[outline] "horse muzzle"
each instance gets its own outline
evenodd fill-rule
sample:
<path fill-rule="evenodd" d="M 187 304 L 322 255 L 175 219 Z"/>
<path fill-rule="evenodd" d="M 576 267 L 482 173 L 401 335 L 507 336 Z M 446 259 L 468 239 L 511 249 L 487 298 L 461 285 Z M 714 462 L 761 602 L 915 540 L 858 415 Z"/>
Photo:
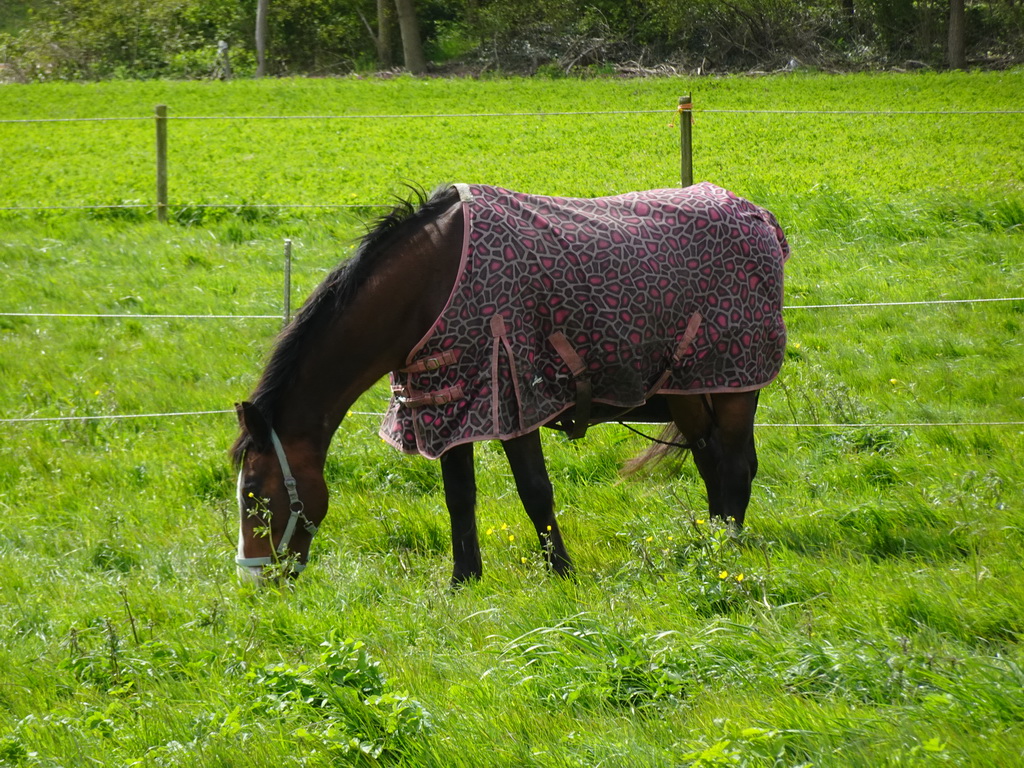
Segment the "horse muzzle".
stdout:
<path fill-rule="evenodd" d="M 244 582 L 259 585 L 271 583 L 278 583 L 284 580 L 290 581 L 296 579 L 308 565 L 293 559 L 277 560 L 268 557 L 250 558 L 244 558 L 238 557 L 236 563 L 238 576 Z"/>

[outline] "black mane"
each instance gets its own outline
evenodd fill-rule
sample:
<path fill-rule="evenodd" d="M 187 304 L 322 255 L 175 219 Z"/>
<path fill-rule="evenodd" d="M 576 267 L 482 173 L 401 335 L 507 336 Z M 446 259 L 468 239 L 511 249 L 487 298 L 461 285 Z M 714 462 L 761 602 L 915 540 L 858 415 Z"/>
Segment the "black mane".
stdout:
<path fill-rule="evenodd" d="M 292 378 L 305 351 L 306 341 L 317 334 L 324 320 L 345 311 L 357 293 L 381 264 L 380 256 L 386 245 L 402 234 L 435 218 L 453 204 L 458 196 L 457 188 L 443 184 L 428 196 L 422 188 L 410 186 L 411 196 L 400 200 L 387 212 L 368 224 L 368 232 L 361 240 L 354 255 L 331 272 L 309 297 L 291 322 L 280 334 L 271 356 L 255 389 L 249 398 L 269 423 L 283 393 L 291 383 Z M 236 466 L 240 465 L 245 451 L 253 446 L 252 438 L 243 431 L 232 446 L 231 455 Z"/>

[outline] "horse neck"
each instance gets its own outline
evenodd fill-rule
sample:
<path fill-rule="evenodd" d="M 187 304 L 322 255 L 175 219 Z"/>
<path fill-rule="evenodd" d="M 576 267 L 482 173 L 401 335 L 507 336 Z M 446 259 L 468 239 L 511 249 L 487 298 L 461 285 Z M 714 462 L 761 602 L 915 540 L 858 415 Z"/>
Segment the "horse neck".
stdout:
<path fill-rule="evenodd" d="M 457 276 L 461 258 L 462 232 L 460 209 L 458 205 L 435 220 L 389 243 L 377 257 L 379 266 L 344 312 L 331 319 L 322 333 L 322 340 L 304 356 L 302 364 L 275 420 L 284 436 L 311 441 L 325 459 L 330 439 L 357 398 L 388 373 L 404 366 L 410 351 L 423 338 L 442 311 Z"/>

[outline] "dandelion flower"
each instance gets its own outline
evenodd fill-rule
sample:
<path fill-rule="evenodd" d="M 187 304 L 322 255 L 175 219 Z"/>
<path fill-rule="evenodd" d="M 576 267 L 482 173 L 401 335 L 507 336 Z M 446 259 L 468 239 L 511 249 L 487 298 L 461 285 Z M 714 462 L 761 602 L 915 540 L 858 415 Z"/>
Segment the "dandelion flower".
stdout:
<path fill-rule="evenodd" d="M 720 579 L 723 580 L 728 578 L 729 574 L 728 570 L 723 570 L 718 573 Z"/>
<path fill-rule="evenodd" d="M 515 538 L 515 536 L 511 534 L 508 535 L 508 540 L 510 543 L 514 542 Z"/>
<path fill-rule="evenodd" d="M 488 528 L 486 532 L 486 535 L 490 536 L 494 534 L 494 531 L 493 526 L 492 528 Z"/>
<path fill-rule="evenodd" d="M 740 574 L 736 574 L 735 579 L 738 582 L 742 582 L 745 578 L 743 573 L 738 573 Z"/>
<path fill-rule="evenodd" d="M 521 564 L 524 564 L 524 566 L 527 562 L 527 558 L 525 557 L 521 557 Z"/>
<path fill-rule="evenodd" d="M 705 520 L 703 519 L 698 519 L 695 521 L 697 525 L 703 525 L 705 522 Z"/>
<path fill-rule="evenodd" d="M 654 537 L 653 536 L 649 536 L 644 540 L 649 543 L 653 541 Z"/>

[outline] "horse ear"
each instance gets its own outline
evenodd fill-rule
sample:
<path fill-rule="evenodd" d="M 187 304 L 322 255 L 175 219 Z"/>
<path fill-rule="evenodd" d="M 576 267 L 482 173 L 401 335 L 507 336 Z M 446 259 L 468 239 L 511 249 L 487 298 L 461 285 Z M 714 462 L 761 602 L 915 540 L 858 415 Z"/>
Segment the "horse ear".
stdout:
<path fill-rule="evenodd" d="M 259 409 L 251 402 L 236 403 L 236 411 L 241 429 L 251 437 L 257 447 L 264 448 L 271 444 L 271 428 L 267 420 Z"/>

